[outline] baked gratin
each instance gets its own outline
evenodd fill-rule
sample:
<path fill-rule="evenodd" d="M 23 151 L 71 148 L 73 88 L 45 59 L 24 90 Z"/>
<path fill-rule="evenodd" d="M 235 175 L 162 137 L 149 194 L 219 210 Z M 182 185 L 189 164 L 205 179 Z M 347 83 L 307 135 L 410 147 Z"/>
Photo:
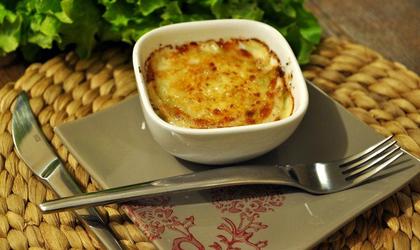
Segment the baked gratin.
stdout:
<path fill-rule="evenodd" d="M 216 41 L 192 42 L 178 46 L 165 46 L 154 51 L 146 61 L 146 77 L 148 94 L 153 108 L 160 117 L 171 124 L 178 126 L 192 128 L 215 128 L 247 125 L 263 123 L 280 120 L 291 115 L 293 108 L 293 98 L 287 84 L 277 56 L 261 41 L 254 39 L 231 39 L 226 41 L 222 40 Z"/>

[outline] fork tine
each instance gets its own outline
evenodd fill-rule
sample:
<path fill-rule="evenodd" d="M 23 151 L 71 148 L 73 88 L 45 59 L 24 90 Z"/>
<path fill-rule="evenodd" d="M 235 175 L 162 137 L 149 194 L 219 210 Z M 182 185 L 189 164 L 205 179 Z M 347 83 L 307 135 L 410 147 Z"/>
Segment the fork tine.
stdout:
<path fill-rule="evenodd" d="M 401 148 L 398 146 L 393 149 L 387 152 L 379 157 L 375 159 L 371 162 L 365 165 L 360 165 L 362 166 L 357 168 L 353 168 L 354 170 L 349 173 L 345 173 L 346 175 L 346 179 L 348 179 L 356 176 L 364 171 L 366 171 L 372 167 L 373 167 L 387 158 L 395 152 L 399 150 Z"/>
<path fill-rule="evenodd" d="M 381 148 L 379 147 L 375 148 L 372 152 L 367 154 L 360 157 L 360 159 L 356 160 L 351 163 L 344 166 L 339 166 L 342 167 L 342 172 L 347 172 L 353 169 L 354 168 L 359 166 L 369 161 L 375 157 L 383 152 L 384 152 L 397 143 L 395 142 L 397 141 L 392 141 L 392 142 L 388 144 Z M 379 145 L 382 146 L 382 145 L 383 144 Z"/>
<path fill-rule="evenodd" d="M 396 155 L 374 168 L 368 172 L 357 177 L 352 180 L 353 184 L 357 184 L 362 182 L 370 178 L 382 170 L 400 157 L 405 153 L 401 152 Z"/>
<path fill-rule="evenodd" d="M 339 165 L 344 166 L 345 166 L 354 162 L 355 161 L 359 160 L 362 157 L 370 153 L 379 147 L 380 147 L 385 143 L 386 143 L 392 139 L 393 135 L 390 136 L 386 138 L 374 145 L 373 145 L 370 147 L 361 152 L 355 154 L 344 159 L 343 158 L 343 162 Z"/>

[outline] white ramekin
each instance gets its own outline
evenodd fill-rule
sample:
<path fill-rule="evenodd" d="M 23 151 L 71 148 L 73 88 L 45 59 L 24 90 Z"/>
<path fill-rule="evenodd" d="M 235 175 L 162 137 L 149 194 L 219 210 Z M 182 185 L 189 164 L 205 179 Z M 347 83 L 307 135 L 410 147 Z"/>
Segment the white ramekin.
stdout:
<path fill-rule="evenodd" d="M 308 94 L 305 82 L 300 67 L 290 46 L 283 36 L 274 28 L 266 24 L 257 21 L 228 19 L 229 20 L 210 20 L 175 24 L 161 27 L 151 31 L 141 37 L 136 43 L 133 50 L 133 63 L 141 104 L 148 128 L 156 142 L 162 146 L 166 151 L 175 156 L 189 161 L 206 164 L 222 164 L 238 162 L 256 157 L 269 151 L 281 144 L 294 132 L 305 114 L 308 104 Z M 294 109 L 291 116 L 281 120 L 267 123 L 234 127 L 202 129 L 185 128 L 169 124 L 158 116 L 153 109 L 148 96 L 145 78 L 142 74 L 145 70 L 145 62 L 151 53 L 159 47 L 167 45 L 178 45 L 193 41 L 205 41 L 211 39 L 227 39 L 231 38 L 256 38 L 267 44 L 272 51 L 279 57 L 284 72 L 287 77 L 289 86 L 294 98 Z"/>

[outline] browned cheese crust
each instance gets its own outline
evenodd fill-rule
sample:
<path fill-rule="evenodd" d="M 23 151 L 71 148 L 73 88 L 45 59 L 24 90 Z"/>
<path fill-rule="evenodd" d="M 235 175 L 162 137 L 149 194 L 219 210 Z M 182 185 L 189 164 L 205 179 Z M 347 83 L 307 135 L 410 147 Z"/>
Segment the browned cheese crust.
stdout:
<path fill-rule="evenodd" d="M 269 122 L 279 120 L 291 115 L 293 108 L 293 98 L 287 84 L 277 56 L 261 41 L 254 39 L 232 39 L 225 41 L 221 40 L 217 41 L 192 42 L 177 47 L 169 46 L 162 47 L 153 52 L 146 62 L 146 77 L 148 94 L 154 109 L 161 118 L 174 125 L 192 128 L 214 128 L 238 126 Z"/>

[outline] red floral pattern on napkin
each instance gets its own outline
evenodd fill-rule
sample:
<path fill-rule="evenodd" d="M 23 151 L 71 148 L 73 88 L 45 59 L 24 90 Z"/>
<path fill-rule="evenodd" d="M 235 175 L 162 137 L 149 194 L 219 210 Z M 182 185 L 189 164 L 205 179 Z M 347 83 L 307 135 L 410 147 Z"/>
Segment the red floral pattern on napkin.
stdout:
<path fill-rule="evenodd" d="M 210 192 L 210 197 L 213 205 L 223 216 L 221 217 L 222 221 L 215 229 L 215 236 L 201 235 L 205 239 L 200 239 L 192 233 L 191 228 L 196 224 L 196 219 L 194 215 L 181 219 L 176 215 L 170 197 L 164 196 L 157 197 L 139 200 L 135 204 L 125 205 L 122 207 L 133 222 L 137 224 L 140 228 L 150 240 L 162 239 L 162 235 L 168 230 L 176 234 L 172 240 L 172 250 L 192 249 L 193 246 L 198 250 L 206 249 L 202 240 L 208 241 L 211 237 L 217 238 L 208 247 L 215 250 L 231 250 L 250 249 L 261 250 L 268 245 L 268 240 L 260 239 L 256 239 L 255 235 L 256 233 L 269 227 L 269 225 L 264 223 L 261 219 L 261 214 L 272 211 L 276 208 L 283 206 L 285 198 L 277 189 L 264 188 L 260 187 L 250 189 L 245 187 L 230 187 L 232 188 L 215 189 Z"/>
<path fill-rule="evenodd" d="M 161 196 L 155 198 L 143 199 L 132 205 L 124 205 L 124 209 L 128 215 L 140 228 L 150 240 L 161 239 L 161 235 L 168 229 L 177 232 L 180 236 L 172 240 L 172 250 L 183 250 L 182 245 L 187 244 L 194 246 L 199 250 L 205 250 L 204 246 L 197 240 L 191 232 L 190 228 L 195 225 L 194 216 L 190 216 L 181 220 L 174 214 L 173 207 L 170 203 L 170 198 L 165 196 Z"/>
<path fill-rule="evenodd" d="M 224 221 L 217 228 L 224 233 L 216 235 L 220 242 L 215 242 L 210 246 L 216 250 L 220 250 L 225 249 L 229 250 L 238 249 L 254 249 L 258 250 L 262 249 L 268 245 L 268 240 L 253 240 L 254 234 L 261 230 L 265 229 L 269 226 L 260 221 L 260 214 L 265 213 L 270 211 L 274 211 L 274 208 L 282 206 L 286 197 L 273 190 L 263 190 L 259 189 L 257 192 L 252 194 L 248 189 L 242 188 L 231 188 L 212 190 L 212 197 L 213 205 L 222 212 Z"/>

